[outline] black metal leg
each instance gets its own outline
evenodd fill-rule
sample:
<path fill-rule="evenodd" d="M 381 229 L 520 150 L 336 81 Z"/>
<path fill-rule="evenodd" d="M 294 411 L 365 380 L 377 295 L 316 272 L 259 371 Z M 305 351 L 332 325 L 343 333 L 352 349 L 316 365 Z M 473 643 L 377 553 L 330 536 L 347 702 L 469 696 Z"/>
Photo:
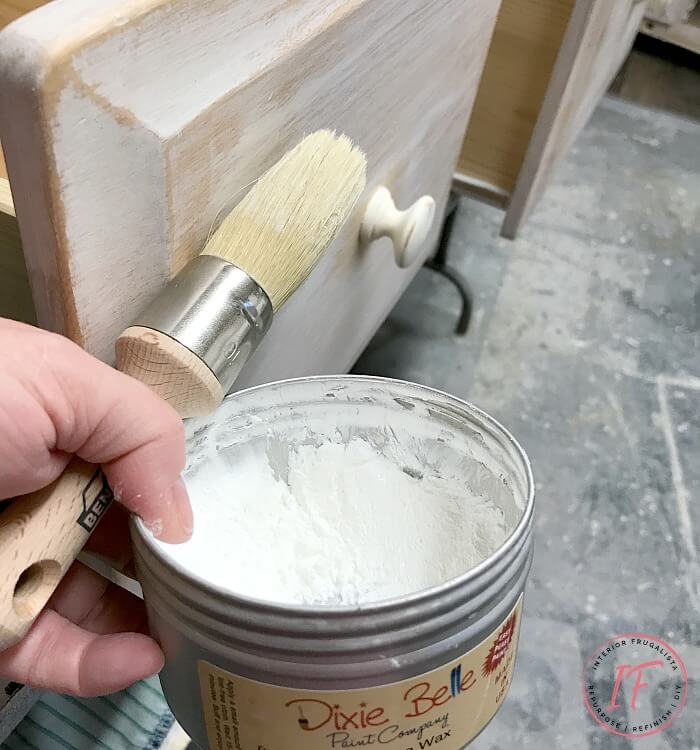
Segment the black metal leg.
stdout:
<path fill-rule="evenodd" d="M 451 282 L 455 287 L 460 295 L 462 306 L 461 313 L 455 331 L 456 335 L 464 335 L 468 330 L 473 306 L 472 301 L 473 297 L 469 284 L 463 276 L 447 265 L 447 252 L 455 221 L 458 203 L 458 197 L 453 191 L 449 197 L 441 234 L 435 256 L 424 263 L 426 267 L 440 274 Z"/>
<path fill-rule="evenodd" d="M 437 250 L 432 260 L 436 266 L 442 266 L 446 265 L 448 247 L 452 234 L 458 206 L 458 199 L 455 193 L 451 191 L 447 204 Z"/>
<path fill-rule="evenodd" d="M 472 297 L 470 287 L 462 275 L 445 265 L 438 265 L 431 261 L 427 261 L 425 265 L 428 268 L 435 271 L 451 282 L 458 292 L 460 296 L 462 305 L 459 319 L 455 329 L 456 335 L 463 335 L 467 332 L 471 318 L 472 308 Z"/>

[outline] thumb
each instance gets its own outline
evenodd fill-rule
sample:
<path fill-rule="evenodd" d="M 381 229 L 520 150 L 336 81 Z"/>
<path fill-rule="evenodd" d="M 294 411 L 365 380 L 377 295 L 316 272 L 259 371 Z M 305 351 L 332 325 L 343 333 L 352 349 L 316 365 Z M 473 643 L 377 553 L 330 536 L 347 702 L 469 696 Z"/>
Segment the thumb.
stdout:
<path fill-rule="evenodd" d="M 182 421 L 174 410 L 142 384 L 95 359 L 67 339 L 23 324 L 0 320 L 0 475 L 0 498 L 27 493 L 46 485 L 60 474 L 72 454 L 102 466 L 117 499 L 141 517 L 159 538 L 171 542 L 185 541 L 192 533 L 192 515 L 187 494 L 180 476 L 185 464 L 184 431 Z"/>

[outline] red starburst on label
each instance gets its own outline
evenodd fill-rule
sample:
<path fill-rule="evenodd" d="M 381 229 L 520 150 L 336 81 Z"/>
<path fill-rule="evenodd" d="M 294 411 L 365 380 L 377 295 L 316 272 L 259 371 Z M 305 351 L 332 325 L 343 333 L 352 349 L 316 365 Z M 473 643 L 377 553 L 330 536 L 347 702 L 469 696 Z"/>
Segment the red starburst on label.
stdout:
<path fill-rule="evenodd" d="M 515 632 L 517 620 L 515 612 L 504 625 L 493 643 L 485 660 L 482 670 L 483 677 L 487 677 L 495 671 L 503 660 L 508 651 Z"/>

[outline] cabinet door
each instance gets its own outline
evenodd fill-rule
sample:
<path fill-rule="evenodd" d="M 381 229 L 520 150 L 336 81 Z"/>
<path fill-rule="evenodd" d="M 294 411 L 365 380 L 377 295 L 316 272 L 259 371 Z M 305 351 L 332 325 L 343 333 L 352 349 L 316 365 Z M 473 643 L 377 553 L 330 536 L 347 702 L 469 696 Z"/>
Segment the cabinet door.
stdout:
<path fill-rule="evenodd" d="M 503 227 L 503 235 L 513 237 L 542 194 L 554 170 L 584 126 L 628 54 L 643 18 L 645 2 L 638 0 L 588 0 L 584 2 L 579 0 L 574 10 L 531 141 L 508 207 Z"/>
<path fill-rule="evenodd" d="M 513 237 L 543 192 L 555 169 L 599 101 L 630 49 L 643 15 L 645 3 L 638 0 L 504 0 L 499 16 L 473 113 L 463 146 L 456 176 L 456 184 L 467 191 L 496 203 L 507 210 L 502 234 Z"/>
<path fill-rule="evenodd" d="M 368 155 L 368 188 L 347 225 L 305 285 L 277 315 L 268 336 L 239 382 L 244 384 L 277 377 L 344 370 L 350 366 L 433 247 L 439 229 L 437 220 L 416 263 L 407 270 L 397 268 L 387 238 L 360 250 L 357 233 L 369 197 L 379 184 L 388 186 L 401 209 L 426 193 L 436 198 L 439 217 L 446 200 L 464 129 L 471 109 L 498 8 L 494 0 L 218 0 L 57 0 L 7 26 L 0 37 L 0 128 L 39 324 L 65 333 L 102 359 L 112 361 L 114 340 L 173 275 L 201 250 L 218 214 L 230 208 L 243 190 L 305 134 L 322 127 L 347 133 Z"/>

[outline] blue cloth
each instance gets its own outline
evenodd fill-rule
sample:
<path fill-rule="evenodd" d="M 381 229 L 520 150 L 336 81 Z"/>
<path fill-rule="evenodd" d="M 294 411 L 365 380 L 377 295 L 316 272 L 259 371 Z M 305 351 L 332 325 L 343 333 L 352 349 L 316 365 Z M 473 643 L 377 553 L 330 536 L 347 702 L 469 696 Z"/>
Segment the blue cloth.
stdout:
<path fill-rule="evenodd" d="M 90 699 L 79 699 L 52 693 L 45 694 L 35 705 L 25 718 L 3 744 L 3 750 L 98 750 L 158 750 L 174 722 L 173 717 L 166 704 L 157 677 L 136 684 L 128 689 L 110 696 Z"/>

